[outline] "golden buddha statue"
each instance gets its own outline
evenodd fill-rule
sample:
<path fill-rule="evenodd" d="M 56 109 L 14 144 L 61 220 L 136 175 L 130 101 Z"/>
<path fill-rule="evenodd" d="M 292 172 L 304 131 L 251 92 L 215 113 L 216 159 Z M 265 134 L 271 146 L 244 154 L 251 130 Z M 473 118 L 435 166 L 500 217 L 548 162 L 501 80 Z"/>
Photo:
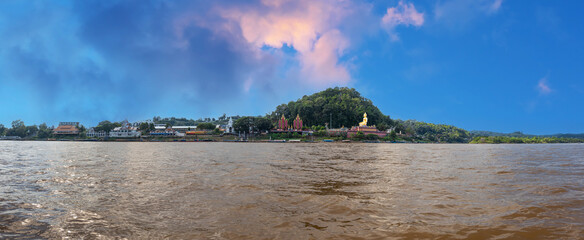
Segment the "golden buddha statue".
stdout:
<path fill-rule="evenodd" d="M 368 122 L 367 115 L 368 114 L 364 113 L 364 117 L 362 122 L 359 123 L 359 126 L 367 126 L 367 120 Z"/>

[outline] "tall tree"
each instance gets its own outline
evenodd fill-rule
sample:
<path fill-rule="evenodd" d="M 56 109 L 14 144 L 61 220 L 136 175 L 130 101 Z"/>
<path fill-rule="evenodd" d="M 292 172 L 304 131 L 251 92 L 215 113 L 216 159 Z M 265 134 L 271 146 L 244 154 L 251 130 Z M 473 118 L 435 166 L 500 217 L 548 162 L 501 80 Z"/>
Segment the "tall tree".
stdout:
<path fill-rule="evenodd" d="M 259 131 L 267 131 L 273 128 L 273 126 L 272 122 L 269 118 L 265 117 L 259 117 L 254 119 L 255 125 Z"/>
<path fill-rule="evenodd" d="M 107 120 L 100 122 L 95 128 L 96 131 L 104 131 L 107 133 L 108 133 L 116 127 L 122 124 L 119 124 L 113 123 Z"/>
<path fill-rule="evenodd" d="M 251 131 L 255 131 L 254 121 L 254 117 L 241 117 L 234 122 L 233 126 L 235 131 L 238 132 L 249 132 L 251 128 Z"/>
<path fill-rule="evenodd" d="M 23 138 L 26 137 L 27 130 L 25 125 L 23 121 L 19 120 L 16 120 L 12 122 L 12 128 L 7 131 L 6 135 L 9 136 L 18 136 Z"/>
<path fill-rule="evenodd" d="M 37 137 L 38 136 L 40 138 L 49 138 L 51 136 L 52 132 L 52 130 L 45 124 L 47 123 L 43 123 L 39 125 L 39 129 Z"/>

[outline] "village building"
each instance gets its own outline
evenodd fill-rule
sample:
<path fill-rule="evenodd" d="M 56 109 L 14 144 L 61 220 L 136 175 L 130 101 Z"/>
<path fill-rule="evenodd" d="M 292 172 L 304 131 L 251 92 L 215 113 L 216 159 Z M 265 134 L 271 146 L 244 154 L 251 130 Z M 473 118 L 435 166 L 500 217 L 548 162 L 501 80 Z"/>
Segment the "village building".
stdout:
<path fill-rule="evenodd" d="M 103 131 L 95 131 L 95 128 L 91 128 L 87 131 L 86 135 L 87 137 L 96 138 L 103 138 L 107 136 L 108 136 L 106 132 L 102 130 Z"/>
<path fill-rule="evenodd" d="M 197 129 L 197 127 L 195 126 L 172 126 L 171 129 L 177 132 L 182 133 L 186 133 L 188 131 L 193 131 Z"/>
<path fill-rule="evenodd" d="M 156 130 L 151 132 L 150 133 L 151 136 L 175 136 L 177 135 L 177 131 L 173 130 L 172 127 L 165 128 L 167 127 L 161 128 L 161 126 L 155 126 Z M 162 125 L 164 125 L 163 123 Z"/>
<path fill-rule="evenodd" d="M 231 116 L 229 119 L 229 122 L 224 127 L 224 133 L 234 133 L 233 125 L 233 121 Z"/>
<path fill-rule="evenodd" d="M 79 122 L 60 122 L 58 127 L 53 130 L 53 134 L 58 135 L 64 136 L 71 135 L 69 136 L 77 135 L 80 133 L 79 126 Z"/>
<path fill-rule="evenodd" d="M 114 128 L 109 134 L 109 137 L 116 138 L 129 138 L 140 137 L 141 133 L 137 128 L 132 126 L 127 120 L 126 120 L 122 122 L 122 126 Z"/>

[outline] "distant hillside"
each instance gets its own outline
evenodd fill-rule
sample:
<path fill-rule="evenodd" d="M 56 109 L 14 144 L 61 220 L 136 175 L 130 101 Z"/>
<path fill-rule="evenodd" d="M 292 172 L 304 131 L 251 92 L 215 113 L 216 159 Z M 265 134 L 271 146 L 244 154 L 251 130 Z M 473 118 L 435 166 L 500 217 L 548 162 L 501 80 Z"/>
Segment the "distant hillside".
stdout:
<path fill-rule="evenodd" d="M 305 126 L 323 126 L 327 123 L 332 122 L 332 128 L 349 127 L 353 126 L 362 121 L 364 113 L 367 113 L 368 121 L 368 125 L 378 125 L 382 124 L 391 126 L 393 123 L 389 116 L 384 115 L 369 99 L 362 97 L 360 93 L 352 88 L 344 88 L 335 87 L 308 96 L 304 96 L 300 99 L 296 101 L 292 101 L 287 104 L 282 104 L 277 107 L 275 111 L 268 115 L 274 122 L 283 115 L 287 118 L 293 118 L 300 114 Z"/>
<path fill-rule="evenodd" d="M 471 131 L 471 135 L 474 137 L 515 137 L 519 138 L 540 137 L 546 137 L 550 138 L 554 137 L 559 138 L 567 138 L 584 139 L 584 133 L 578 134 L 557 134 L 541 135 L 527 134 L 520 132 L 507 133 L 503 133 L 487 131 Z"/>
<path fill-rule="evenodd" d="M 349 128 L 356 125 L 362 121 L 363 113 L 367 113 L 368 121 L 368 125 L 376 125 L 379 130 L 394 129 L 396 133 L 401 133 L 402 137 L 406 138 L 410 141 L 429 142 L 438 142 L 465 143 L 471 141 L 471 134 L 467 131 L 450 125 L 426 123 L 413 120 L 401 121 L 403 120 L 392 120 L 389 116 L 384 114 L 368 99 L 362 96 L 359 92 L 352 88 L 336 88 L 328 89 L 308 96 L 304 96 L 296 101 L 292 101 L 287 104 L 282 104 L 277 107 L 275 111 L 267 116 L 275 123 L 282 115 L 289 119 L 291 119 L 298 115 L 302 118 L 305 126 L 323 126 L 332 121 L 332 128 L 339 128 L 344 126 Z"/>

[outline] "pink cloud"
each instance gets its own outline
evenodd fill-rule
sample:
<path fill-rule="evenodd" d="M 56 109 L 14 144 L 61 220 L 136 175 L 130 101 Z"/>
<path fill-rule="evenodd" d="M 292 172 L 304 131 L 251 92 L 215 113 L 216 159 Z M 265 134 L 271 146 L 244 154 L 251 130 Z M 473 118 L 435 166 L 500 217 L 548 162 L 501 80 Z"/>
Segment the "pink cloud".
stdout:
<path fill-rule="evenodd" d="M 299 71 L 304 79 L 313 85 L 320 86 L 340 84 L 347 84 L 351 78 L 347 66 L 338 60 L 349 45 L 349 41 L 337 28 L 343 19 L 350 11 L 352 3 L 329 0 L 320 1 L 302 0 L 279 0 L 271 1 L 263 0 L 261 8 L 233 9 L 223 9 L 219 10 L 221 16 L 238 26 L 244 39 L 258 50 L 266 46 L 278 49 L 285 45 L 293 47 L 297 52 L 297 57 L 300 67 Z"/>
<path fill-rule="evenodd" d="M 537 86 L 537 89 L 541 95 L 547 95 L 551 93 L 553 91 L 549 86 L 547 82 L 547 78 L 541 78 Z"/>
<path fill-rule="evenodd" d="M 302 70 L 302 74 L 305 79 L 309 80 L 313 85 L 324 86 L 330 83 L 347 84 L 351 78 L 346 66 L 344 65 L 338 64 L 338 59 L 349 44 L 348 40 L 337 30 L 332 30 L 322 35 L 315 43 L 312 51 L 306 52 L 301 56 Z"/>
<path fill-rule="evenodd" d="M 424 22 L 424 14 L 417 11 L 413 3 L 405 3 L 402 1 L 400 1 L 397 7 L 392 7 L 387 9 L 387 13 L 383 16 L 382 20 L 382 24 L 386 27 L 391 36 L 393 40 L 398 40 L 399 38 L 395 32 L 394 34 L 394 28 L 399 25 L 412 26 L 422 26 Z"/>

